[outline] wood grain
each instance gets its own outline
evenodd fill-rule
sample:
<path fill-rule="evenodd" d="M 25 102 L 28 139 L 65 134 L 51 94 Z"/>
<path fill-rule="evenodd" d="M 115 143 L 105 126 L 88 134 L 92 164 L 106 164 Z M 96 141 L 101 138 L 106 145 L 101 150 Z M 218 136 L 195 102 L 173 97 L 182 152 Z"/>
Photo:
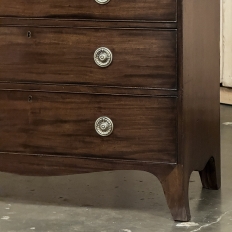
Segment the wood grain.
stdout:
<path fill-rule="evenodd" d="M 52 83 L 71 83 L 88 85 L 93 84 L 105 86 L 113 86 L 161 88 L 175 89 L 177 76 L 176 69 L 176 34 L 175 30 L 120 30 L 76 29 L 54 28 L 24 28 L 13 27 L 7 28 L 0 28 L 0 81 L 23 82 Z M 95 50 L 100 47 L 106 47 L 112 51 L 113 55 L 113 62 L 108 68 L 101 68 L 95 64 L 93 57 Z M 31 38 L 26 37 L 29 30 L 31 33 Z"/>
<path fill-rule="evenodd" d="M 114 170 L 139 170 L 151 172 L 159 178 L 174 220 L 183 221 L 190 220 L 188 196 L 189 179 L 192 171 L 199 171 L 203 187 L 211 189 L 219 189 L 221 184 L 220 155 L 220 119 L 219 98 L 220 54 L 219 50 L 220 20 L 220 0 L 148 0 L 144 1 L 130 0 L 112 0 L 106 5 L 99 5 L 93 0 L 80 1 L 76 0 L 36 1 L 19 0 L 13 5 L 6 0 L 2 0 L 0 10 L 0 71 L 0 131 L 0 171 L 29 175 L 59 175 Z M 93 52 L 102 45 L 112 50 L 114 58 L 112 65 L 105 69 L 98 68 L 93 61 Z M 101 116 L 109 116 L 114 124 L 114 132 L 108 137 L 101 137 L 95 132 L 94 125 L 96 119 Z M 31 31 L 31 38 L 27 37 L 27 31 Z"/>
<path fill-rule="evenodd" d="M 81 157 L 90 157 L 117 159 L 165 162 L 175 162 L 177 153 L 176 144 L 176 98 L 170 98 L 107 96 L 83 94 L 76 94 L 21 92 L 11 92 L 5 91 L 0 93 L 0 126 L 1 130 L 0 145 L 2 152 L 16 152 L 32 154 L 63 155 Z M 102 116 L 107 116 L 114 122 L 114 131 L 109 137 L 102 137 L 96 133 L 94 126 L 96 119 Z"/>
<path fill-rule="evenodd" d="M 182 35 L 179 41 L 183 48 L 182 53 L 183 69 L 180 73 L 179 90 L 180 88 L 179 96 L 181 105 L 181 111 L 179 115 L 179 122 L 182 128 L 179 134 L 181 134 L 180 143 L 180 153 L 179 162 L 184 164 L 189 172 L 196 170 L 200 171 L 204 169 L 211 157 L 213 156 L 217 165 L 218 177 L 220 183 L 220 92 L 220 32 L 220 0 L 183 0 L 183 26 Z"/>
<path fill-rule="evenodd" d="M 100 159 L 88 158 L 88 159 L 69 156 L 61 156 L 29 155 L 17 153 L 0 153 L 0 170 L 3 172 L 15 173 L 21 175 L 44 176 L 54 176 L 76 174 L 95 172 L 107 171 L 118 170 L 136 170 L 145 171 L 149 172 L 153 174 L 157 177 L 162 179 L 162 176 L 168 176 L 173 170 L 176 166 L 176 164 L 169 163 L 149 162 L 128 161 L 115 159 Z"/>
<path fill-rule="evenodd" d="M 43 0 L 38 1 L 36 0 L 31 1 L 23 0 L 17 0 L 16 2 L 12 3 L 7 0 L 1 0 L 0 16 L 32 18 L 34 17 L 39 18 L 64 18 L 81 19 L 124 20 L 136 20 L 159 21 L 176 21 L 176 0 L 148 0 L 144 1 L 134 0 L 111 0 L 108 4 L 104 5 L 100 5 L 95 2 L 95 0 Z"/>
<path fill-rule="evenodd" d="M 189 183 L 190 174 L 185 173 L 183 165 L 178 165 L 174 166 L 176 167 L 168 174 L 164 172 L 160 175 L 158 177 L 162 185 L 163 189 L 167 202 L 169 208 L 171 212 L 172 216 L 175 221 L 189 221 L 191 218 L 190 212 L 188 195 Z"/>

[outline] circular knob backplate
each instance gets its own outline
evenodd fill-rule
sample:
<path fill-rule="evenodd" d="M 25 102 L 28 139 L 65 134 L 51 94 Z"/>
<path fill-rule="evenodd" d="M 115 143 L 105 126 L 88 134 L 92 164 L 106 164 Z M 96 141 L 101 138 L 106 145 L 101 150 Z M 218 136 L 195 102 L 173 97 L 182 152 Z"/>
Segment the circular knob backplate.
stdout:
<path fill-rule="evenodd" d="M 109 0 L 94 0 L 99 4 L 106 4 L 111 1 Z"/>
<path fill-rule="evenodd" d="M 101 117 L 100 117 L 96 120 L 95 125 L 95 129 L 98 134 L 102 136 L 109 136 L 113 131 L 113 123 L 110 118 L 106 117 L 107 116 L 103 116 Z"/>
<path fill-rule="evenodd" d="M 101 47 L 97 49 L 94 54 L 94 60 L 97 65 L 101 67 L 107 67 L 111 64 L 113 57 L 112 53 L 111 52 L 108 48 L 102 47 Z"/>

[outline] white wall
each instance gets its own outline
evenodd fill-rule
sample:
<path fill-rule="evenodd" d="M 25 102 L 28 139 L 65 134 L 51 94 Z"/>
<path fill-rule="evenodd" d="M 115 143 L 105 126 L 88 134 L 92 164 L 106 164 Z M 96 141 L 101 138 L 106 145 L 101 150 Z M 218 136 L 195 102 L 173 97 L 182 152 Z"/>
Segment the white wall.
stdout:
<path fill-rule="evenodd" d="M 232 0 L 221 0 L 221 82 L 223 86 L 228 87 L 232 87 Z"/>

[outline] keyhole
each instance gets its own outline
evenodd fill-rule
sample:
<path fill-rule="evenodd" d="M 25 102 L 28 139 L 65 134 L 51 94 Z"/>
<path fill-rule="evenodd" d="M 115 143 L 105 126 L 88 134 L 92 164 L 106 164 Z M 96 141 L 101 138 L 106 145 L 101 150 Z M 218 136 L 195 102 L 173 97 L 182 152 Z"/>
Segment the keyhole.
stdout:
<path fill-rule="evenodd" d="M 32 102 L 32 96 L 30 94 L 28 97 L 28 102 Z"/>
<path fill-rule="evenodd" d="M 30 38 L 31 38 L 31 32 L 29 30 L 27 33 L 27 37 Z"/>

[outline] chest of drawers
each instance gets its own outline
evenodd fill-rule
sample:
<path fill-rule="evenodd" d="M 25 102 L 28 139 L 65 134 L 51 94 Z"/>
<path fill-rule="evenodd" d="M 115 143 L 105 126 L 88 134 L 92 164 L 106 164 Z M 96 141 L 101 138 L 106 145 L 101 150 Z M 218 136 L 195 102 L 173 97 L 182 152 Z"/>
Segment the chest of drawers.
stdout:
<path fill-rule="evenodd" d="M 220 9 L 219 0 L 126 0 L 52 0 L 30 1 L 22 0 L 15 2 L 14 7 L 7 0 L 2 0 L 0 10 L 0 171 L 28 175 L 62 175 L 113 170 L 140 170 L 152 173 L 160 180 L 174 221 L 190 221 L 188 197 L 189 178 L 193 171 L 199 171 L 204 188 L 215 189 L 220 188 L 219 72 L 219 15 Z"/>

